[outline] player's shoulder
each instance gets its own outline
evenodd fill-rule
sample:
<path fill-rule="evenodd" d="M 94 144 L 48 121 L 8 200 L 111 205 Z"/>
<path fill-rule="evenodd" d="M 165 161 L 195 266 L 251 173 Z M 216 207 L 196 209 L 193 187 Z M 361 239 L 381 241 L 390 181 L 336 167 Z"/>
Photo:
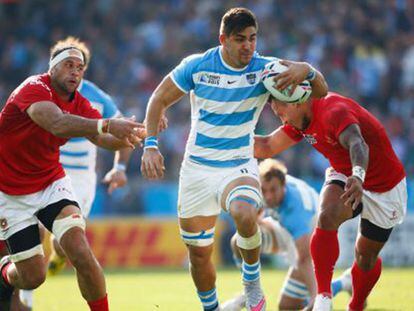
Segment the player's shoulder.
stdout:
<path fill-rule="evenodd" d="M 112 99 L 111 96 L 94 83 L 92 81 L 85 79 L 83 79 L 78 89 L 79 93 L 90 101 L 100 103 L 105 105 L 108 104 L 114 104 Z"/>
<path fill-rule="evenodd" d="M 42 73 L 44 74 L 39 74 L 30 76 L 23 81 L 18 88 L 25 88 L 30 89 L 39 88 L 44 89 L 49 92 L 53 91 L 52 90 L 52 87 L 50 82 L 50 78 L 48 74 L 46 73 Z"/>
<path fill-rule="evenodd" d="M 195 53 L 190 55 L 186 57 L 182 60 L 182 63 L 195 69 L 198 68 L 208 66 L 212 64 L 219 55 L 219 47 L 214 47 L 202 53 Z"/>
<path fill-rule="evenodd" d="M 16 98 L 20 96 L 25 96 L 34 93 L 44 93 L 48 97 L 52 98 L 52 87 L 50 82 L 50 78 L 48 74 L 44 73 L 45 74 L 39 74 L 30 76 L 25 79 L 11 94 L 11 99 Z"/>

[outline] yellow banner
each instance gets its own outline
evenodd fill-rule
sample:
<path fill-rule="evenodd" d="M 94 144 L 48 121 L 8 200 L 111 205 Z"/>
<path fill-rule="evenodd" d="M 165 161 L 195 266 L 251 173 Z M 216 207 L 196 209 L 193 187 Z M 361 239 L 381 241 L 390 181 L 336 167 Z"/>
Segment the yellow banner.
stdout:
<path fill-rule="evenodd" d="M 187 250 L 180 237 L 177 221 L 173 219 L 169 220 L 148 219 L 140 218 L 116 218 L 118 219 L 96 220 L 90 221 L 87 226 L 87 237 L 95 255 L 102 266 L 114 268 L 125 267 L 131 268 L 136 267 L 160 266 L 169 267 L 179 267 L 186 266 L 188 261 Z M 215 264 L 219 262 L 219 257 L 215 251 L 214 260 Z M 215 238 L 216 242 L 215 249 L 219 249 L 219 239 Z"/>

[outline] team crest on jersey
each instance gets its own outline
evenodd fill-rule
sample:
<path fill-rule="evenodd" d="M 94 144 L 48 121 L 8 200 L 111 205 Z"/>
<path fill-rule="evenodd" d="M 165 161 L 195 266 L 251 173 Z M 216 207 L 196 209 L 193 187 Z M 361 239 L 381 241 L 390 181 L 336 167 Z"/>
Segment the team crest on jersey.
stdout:
<path fill-rule="evenodd" d="M 309 134 L 303 134 L 304 139 L 310 144 L 312 145 L 317 143 L 317 141 L 315 137 L 313 135 Z"/>
<path fill-rule="evenodd" d="M 255 84 L 257 76 L 256 77 L 256 73 L 250 73 L 252 74 L 247 74 L 246 77 L 248 83 L 252 85 Z"/>
<path fill-rule="evenodd" d="M 205 73 L 200 76 L 200 82 L 207 84 L 218 85 L 219 85 L 220 81 L 220 76 L 218 75 L 214 75 Z"/>

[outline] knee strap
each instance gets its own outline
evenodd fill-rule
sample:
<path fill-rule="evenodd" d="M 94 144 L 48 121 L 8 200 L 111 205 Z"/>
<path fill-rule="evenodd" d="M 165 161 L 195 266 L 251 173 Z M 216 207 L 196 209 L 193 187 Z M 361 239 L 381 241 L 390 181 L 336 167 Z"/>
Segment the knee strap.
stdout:
<path fill-rule="evenodd" d="M 301 299 L 303 300 L 308 298 L 309 296 L 309 292 L 306 285 L 303 283 L 295 279 L 291 278 L 290 278 L 285 281 L 285 282 L 281 290 L 281 294 L 297 299 Z"/>
<path fill-rule="evenodd" d="M 187 232 L 183 230 L 180 227 L 180 231 L 181 237 L 185 244 L 195 246 L 204 247 L 213 244 L 214 240 L 214 235 L 215 227 L 213 227 L 213 228 L 199 232 L 194 233 L 192 232 Z"/>
<path fill-rule="evenodd" d="M 256 233 L 252 236 L 247 238 L 245 238 L 236 233 L 236 244 L 239 248 L 243 249 L 248 250 L 254 249 L 260 246 L 262 241 L 260 228 L 258 226 L 258 229 Z"/>
<path fill-rule="evenodd" d="M 262 205 L 262 196 L 259 190 L 256 188 L 252 186 L 244 185 L 240 185 L 231 190 L 228 195 L 226 201 L 225 207 L 227 211 L 229 210 L 230 206 L 233 201 L 243 201 L 256 207 L 256 208 L 260 208 Z"/>
<path fill-rule="evenodd" d="M 62 237 L 68 230 L 72 228 L 77 227 L 82 228 L 80 229 L 85 230 L 86 225 L 83 216 L 80 214 L 75 213 L 67 217 L 59 219 L 57 219 L 53 222 L 52 231 L 52 232 L 59 243 Z"/>

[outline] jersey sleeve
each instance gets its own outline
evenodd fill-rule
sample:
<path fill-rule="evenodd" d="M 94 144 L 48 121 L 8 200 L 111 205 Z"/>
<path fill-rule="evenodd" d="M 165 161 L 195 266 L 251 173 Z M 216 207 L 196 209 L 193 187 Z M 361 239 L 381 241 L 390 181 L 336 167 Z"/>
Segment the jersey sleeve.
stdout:
<path fill-rule="evenodd" d="M 330 122 L 330 129 L 334 137 L 339 140 L 340 135 L 349 125 L 354 124 L 359 124 L 358 119 L 352 110 L 344 102 L 334 106 L 336 107 L 330 111 L 327 115 L 326 120 L 336 120 L 336 122 Z"/>
<path fill-rule="evenodd" d="M 296 210 L 295 215 L 295 222 L 289 222 L 286 226 L 287 231 L 290 233 L 295 241 L 305 235 L 310 235 L 313 230 L 313 223 L 312 219 L 313 217 L 312 212 L 308 211 L 304 205 L 304 201 L 299 196 L 291 203 L 296 205 L 291 207 Z"/>
<path fill-rule="evenodd" d="M 14 102 L 15 102 L 17 107 L 23 112 L 27 110 L 33 103 L 45 101 L 53 101 L 52 93 L 50 89 L 47 85 L 42 82 L 32 82 L 34 83 L 27 84 L 20 89 L 16 91 Z"/>
<path fill-rule="evenodd" d="M 179 65 L 170 73 L 170 77 L 179 89 L 186 93 L 194 89 L 195 85 L 193 78 L 193 74 L 198 65 L 200 61 L 201 56 L 199 54 L 195 54 L 183 59 Z"/>
<path fill-rule="evenodd" d="M 78 106 L 80 107 L 79 112 L 80 116 L 87 118 L 94 119 L 100 119 L 103 117 L 102 116 L 98 110 L 92 107 L 91 103 L 86 98 L 82 98 L 81 100 L 81 104 Z"/>
<path fill-rule="evenodd" d="M 281 128 L 290 138 L 297 142 L 301 141 L 303 137 L 303 136 L 300 131 L 297 130 L 292 126 L 288 124 L 284 124 L 286 125 L 282 125 Z"/>
<path fill-rule="evenodd" d="M 117 107 L 112 97 L 105 92 L 99 89 L 99 94 L 101 97 L 103 105 L 103 118 L 111 118 L 116 117 L 120 115 L 120 112 Z"/>

